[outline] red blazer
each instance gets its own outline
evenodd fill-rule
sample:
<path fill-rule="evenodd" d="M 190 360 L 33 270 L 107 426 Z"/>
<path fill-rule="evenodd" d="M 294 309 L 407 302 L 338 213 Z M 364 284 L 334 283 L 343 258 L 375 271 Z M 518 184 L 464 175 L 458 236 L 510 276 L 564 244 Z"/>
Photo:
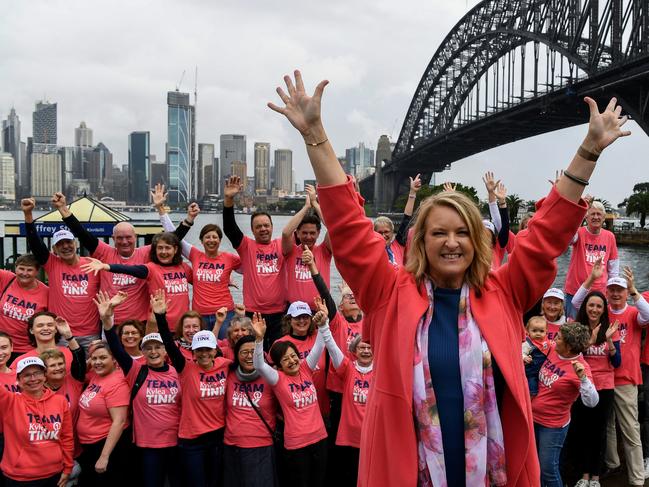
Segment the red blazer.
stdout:
<path fill-rule="evenodd" d="M 363 311 L 371 316 L 364 334 L 372 343 L 374 354 L 374 380 L 367 407 L 362 433 L 358 485 L 362 487 L 391 486 L 417 486 L 417 442 L 413 417 L 412 398 L 414 347 L 416 327 L 427 307 L 427 298 L 423 286 L 417 286 L 412 275 L 403 268 L 396 270 L 385 257 L 385 244 L 383 238 L 374 233 L 371 221 L 366 218 L 359 196 L 355 193 L 352 182 L 346 184 L 319 188 L 318 192 L 324 217 L 329 233 L 337 268 L 354 293 Z M 506 264 L 496 271 L 490 273 L 480 296 L 471 290 L 471 311 L 506 381 L 500 411 L 504 436 L 509 486 L 539 486 L 540 472 L 535 444 L 530 400 L 520 354 L 521 343 L 524 338 L 522 314 L 533 306 L 552 283 L 556 275 L 555 259 L 566 249 L 586 211 L 586 203 L 575 204 L 562 197 L 553 189 L 548 197 L 539 204 L 538 210 L 527 231 L 519 233 L 514 250 Z"/>

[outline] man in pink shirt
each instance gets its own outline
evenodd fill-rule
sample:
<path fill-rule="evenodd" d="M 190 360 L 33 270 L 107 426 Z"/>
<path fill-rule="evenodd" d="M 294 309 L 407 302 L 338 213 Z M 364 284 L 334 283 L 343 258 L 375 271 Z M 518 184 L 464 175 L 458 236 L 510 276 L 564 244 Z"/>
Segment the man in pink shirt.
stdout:
<path fill-rule="evenodd" d="M 261 313 L 267 325 L 267 331 L 264 338 L 264 349 L 268 350 L 274 341 L 281 336 L 281 321 L 287 307 L 286 302 L 285 277 L 283 267 L 285 258 L 282 249 L 281 238 L 272 239 L 273 226 L 271 216 L 265 212 L 256 212 L 251 215 L 251 228 L 255 239 L 244 236 L 236 222 L 234 212 L 234 198 L 242 189 L 240 178 L 236 176 L 230 176 L 224 187 L 223 230 L 241 259 L 241 271 L 243 275 L 243 297 L 246 314 L 252 317 L 253 313 Z"/>
<path fill-rule="evenodd" d="M 570 263 L 565 285 L 565 315 L 575 318 L 577 310 L 572 306 L 572 299 L 582 283 L 587 279 L 595 262 L 601 258 L 604 265 L 604 273 L 593 285 L 592 289 L 604 292 L 608 278 L 619 276 L 619 262 L 616 241 L 613 233 L 602 228 L 605 218 L 605 210 L 603 205 L 595 200 L 587 211 L 586 220 L 588 224 L 584 227 L 580 227 L 571 244 L 572 248 Z"/>

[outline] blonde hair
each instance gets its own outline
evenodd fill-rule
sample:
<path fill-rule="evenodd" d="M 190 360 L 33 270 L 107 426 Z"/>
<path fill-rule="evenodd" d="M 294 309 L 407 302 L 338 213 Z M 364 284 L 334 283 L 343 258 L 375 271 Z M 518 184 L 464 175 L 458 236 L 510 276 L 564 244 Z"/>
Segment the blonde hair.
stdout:
<path fill-rule="evenodd" d="M 473 260 L 465 273 L 465 282 L 476 291 L 481 291 L 491 267 L 492 249 L 490 239 L 484 228 L 481 215 L 475 203 L 467 196 L 459 192 L 452 192 L 444 191 L 429 197 L 422 201 L 415 217 L 413 228 L 412 238 L 408 252 L 406 270 L 412 274 L 419 285 L 429 273 L 429 266 L 425 248 L 426 221 L 432 210 L 437 207 L 445 207 L 455 210 L 466 224 L 469 232 L 469 236 L 475 252 Z"/>
<path fill-rule="evenodd" d="M 374 225 L 373 227 L 376 232 L 377 226 L 378 225 L 387 225 L 389 229 L 393 232 L 394 230 L 394 225 L 393 221 L 389 218 L 385 216 L 378 216 L 374 221 Z"/>
<path fill-rule="evenodd" d="M 606 212 L 604 205 L 599 201 L 593 201 L 589 209 L 596 209 L 603 213 L 607 213 Z"/>
<path fill-rule="evenodd" d="M 54 348 L 52 349 L 47 349 L 40 353 L 39 357 L 47 366 L 47 360 L 54 359 L 62 359 L 65 361 L 65 354 L 58 349 Z"/>

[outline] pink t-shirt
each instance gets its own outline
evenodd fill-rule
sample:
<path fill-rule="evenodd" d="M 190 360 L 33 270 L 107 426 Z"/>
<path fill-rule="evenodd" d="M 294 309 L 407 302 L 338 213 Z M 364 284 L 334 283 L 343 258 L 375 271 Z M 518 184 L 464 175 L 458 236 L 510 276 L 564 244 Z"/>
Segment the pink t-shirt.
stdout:
<path fill-rule="evenodd" d="M 559 331 L 561 326 L 560 324 L 551 322 L 546 319 L 547 339 L 547 340 L 552 341 L 554 341 Z"/>
<path fill-rule="evenodd" d="M 572 253 L 565 285 L 565 291 L 569 294 L 574 295 L 589 275 L 595 262 L 599 257 L 603 257 L 603 265 L 604 271 L 602 276 L 592 285 L 591 290 L 605 291 L 608 275 L 607 267 L 609 260 L 618 260 L 618 254 L 616 242 L 614 234 L 607 230 L 603 229 L 596 235 L 588 231 L 587 227 L 583 226 L 578 229 L 576 242 L 572 246 Z"/>
<path fill-rule="evenodd" d="M 609 358 L 609 349 L 608 342 L 604 341 L 601 345 L 592 345 L 585 350 L 583 354 L 586 361 L 589 365 L 592 372 L 594 386 L 598 390 L 614 389 L 614 384 L 615 370 Z M 616 332 L 612 338 L 613 342 L 620 341 L 619 332 Z"/>
<path fill-rule="evenodd" d="M 105 376 L 99 376 L 95 374 L 90 375 L 88 385 L 79 398 L 79 415 L 76 426 L 76 431 L 81 444 L 92 444 L 106 438 L 112 424 L 109 408 L 128 406 L 130 401 L 130 389 L 121 371 L 116 371 Z M 129 425 L 126 421 L 124 428 Z"/>
<path fill-rule="evenodd" d="M 349 350 L 349 345 L 355 337 L 362 333 L 363 320 L 356 322 L 348 322 L 339 311 L 329 324 L 332 335 L 338 347 L 349 360 L 355 360 L 355 358 Z M 326 388 L 331 391 L 342 393 L 344 392 L 344 382 L 339 374 L 336 374 L 332 361 L 330 363 L 326 381 Z"/>
<path fill-rule="evenodd" d="M 75 424 L 78 418 L 79 410 L 79 399 L 84 387 L 83 383 L 76 380 L 69 375 L 64 380 L 63 384 L 57 391 L 53 391 L 55 394 L 63 396 L 67 401 L 70 408 L 72 418 Z"/>
<path fill-rule="evenodd" d="M 565 359 L 558 355 L 553 346 L 539 373 L 539 392 L 532 400 L 533 421 L 549 428 L 560 428 L 566 425 L 570 420 L 570 412 L 572 404 L 579 396 L 580 380 L 573 368 L 572 361 L 577 360 L 584 365 L 586 376 L 592 381 L 591 370 L 588 363 L 581 354 L 577 358 Z"/>
<path fill-rule="evenodd" d="M 174 367 L 170 366 L 168 370 L 163 372 L 149 368 L 146 379 L 137 393 L 133 401 L 133 425 L 135 442 L 136 446 L 144 448 L 162 448 L 176 446 L 178 441 L 178 430 L 180 418 L 180 407 L 181 397 L 180 380 Z M 125 378 L 131 390 L 143 365 L 133 360 L 133 365 Z"/>
<path fill-rule="evenodd" d="M 217 342 L 218 346 L 222 353 L 224 358 L 234 361 L 234 350 L 230 345 L 229 341 L 226 339 L 218 339 Z"/>
<path fill-rule="evenodd" d="M 405 261 L 405 248 L 400 243 L 393 239 L 393 241 L 387 246 L 392 253 L 394 260 L 390 262 L 397 268 L 403 266 Z M 388 258 L 389 260 L 389 253 Z"/>
<path fill-rule="evenodd" d="M 641 364 L 649 365 L 649 340 L 645 340 L 643 346 L 640 359 Z M 641 293 L 645 300 L 649 300 L 649 291 L 644 291 L 646 292 Z"/>
<path fill-rule="evenodd" d="M 343 446 L 350 446 L 356 448 L 360 448 L 361 429 L 365 413 L 368 394 L 372 383 L 373 375 L 373 370 L 366 373 L 360 372 L 349 358 L 345 357 L 342 363 L 336 371 L 336 375 L 340 376 L 344 384 L 344 389 L 342 403 L 342 411 L 336 441 L 336 445 Z"/>
<path fill-rule="evenodd" d="M 12 370 L 15 370 L 19 361 L 25 358 L 30 357 L 38 357 L 41 353 L 35 348 L 31 347 L 28 351 L 19 356 L 14 360 L 10 366 Z M 55 347 L 64 354 L 66 370 L 67 374 L 70 374 L 71 365 L 73 358 L 71 351 L 66 347 L 60 346 Z"/>
<path fill-rule="evenodd" d="M 286 307 L 285 277 L 282 267 L 284 263 L 280 238 L 272 240 L 269 244 L 259 244 L 254 240 L 244 236 L 240 246 L 236 249 L 241 259 L 241 270 L 243 274 L 243 299 L 247 311 L 258 312 L 269 314 L 285 312 Z"/>
<path fill-rule="evenodd" d="M 0 387 L 3 387 L 9 392 L 17 393 L 21 391 L 17 383 L 16 373 L 14 369 L 10 369 L 10 373 L 0 373 Z"/>
<path fill-rule="evenodd" d="M 276 422 L 277 403 L 271 387 L 260 377 L 250 382 L 244 382 L 238 379 L 237 374 L 231 371 L 228 379 L 226 391 L 226 421 L 224 439 L 224 444 L 245 448 L 253 448 L 271 446 L 273 443 L 273 439 L 269 431 L 253 408 L 248 398 L 248 394 L 257 409 L 263 416 L 269 427 L 274 431 Z"/>
<path fill-rule="evenodd" d="M 614 369 L 615 382 L 615 386 L 624 385 L 639 385 L 643 384 L 640 363 L 641 342 L 642 328 L 638 321 L 638 311 L 636 307 L 627 305 L 625 309 L 622 313 L 616 314 L 609 305 L 608 313 L 611 321 L 619 321 L 619 325 L 618 332 L 620 341 L 621 355 L 621 363 L 619 367 Z"/>
<path fill-rule="evenodd" d="M 100 330 L 98 310 L 93 301 L 99 289 L 100 283 L 100 276 L 96 276 L 92 273 L 81 271 L 80 266 L 91 261 L 86 257 L 80 257 L 77 265 L 69 266 L 54 254 L 50 254 L 47 263 L 43 266 L 49 277 L 49 311 L 66 319 L 70 326 L 73 334 L 77 337 L 95 335 L 99 335 Z"/>
<path fill-rule="evenodd" d="M 48 309 L 49 287 L 37 280 L 35 289 L 28 290 L 23 288 L 19 285 L 14 273 L 9 271 L 0 270 L 0 293 L 11 282 L 9 286 L 1 297 L 2 308 L 0 312 L 0 331 L 10 334 L 13 344 L 13 351 L 20 353 L 27 351 L 31 348 L 27 334 L 27 321 L 33 314 Z"/>
<path fill-rule="evenodd" d="M 286 287 L 287 301 L 290 303 L 297 301 L 307 302 L 313 311 L 315 308 L 314 298 L 319 295 L 318 291 L 312 279 L 311 273 L 308 266 L 302 262 L 303 245 L 295 245 L 290 253 L 285 256 Z M 332 254 L 324 242 L 311 248 L 319 272 L 328 288 L 330 286 L 330 271 Z"/>
<path fill-rule="evenodd" d="M 187 362 L 180 374 L 180 378 L 183 395 L 179 433 L 179 437 L 185 439 L 193 439 L 205 433 L 217 430 L 225 425 L 224 409 L 228 370 L 231 361 L 218 356 L 212 369 L 205 371 L 194 362 Z"/>
<path fill-rule="evenodd" d="M 120 306 L 115 309 L 115 323 L 120 324 L 127 320 L 134 319 L 146 322 L 148 318 L 149 294 L 146 281 L 125 274 L 101 272 L 101 289 L 107 292 L 112 296 L 121 291 L 128 293 L 128 299 Z M 150 245 L 136 248 L 132 256 L 128 258 L 122 257 L 114 247 L 100 241 L 98 246 L 92 256 L 108 264 L 131 265 L 141 265 L 149 263 Z"/>
<path fill-rule="evenodd" d="M 157 290 L 162 288 L 165 292 L 166 298 L 169 303 L 167 307 L 167 319 L 171 326 L 175 327 L 181 315 L 190 309 L 189 290 L 189 284 L 192 283 L 192 270 L 190 266 L 184 262 L 178 265 L 168 266 L 162 266 L 152 262 L 145 264 L 149 271 L 148 279 L 148 292 L 152 294 Z"/>
<path fill-rule="evenodd" d="M 230 276 L 232 272 L 240 267 L 241 263 L 239 256 L 229 253 L 221 253 L 214 259 L 209 258 L 205 253 L 192 246 L 189 256 L 193 271 L 193 290 L 192 309 L 198 312 L 202 315 L 213 314 L 220 308 L 225 306 L 229 311 L 235 307 L 229 288 Z"/>
<path fill-rule="evenodd" d="M 287 450 L 298 449 L 315 443 L 327 437 L 327 434 L 318 404 L 319 400 L 311 371 L 306 360 L 302 360 L 299 372 L 296 376 L 290 376 L 280 371 L 278 382 L 273 388 L 283 413 L 285 422 L 284 439 L 284 445 Z"/>
<path fill-rule="evenodd" d="M 326 387 L 326 350 L 324 350 L 315 369 L 311 372 L 318 396 L 320 409 L 323 415 L 328 414 L 330 409 L 329 396 Z M 304 340 L 301 340 L 286 334 L 276 341 L 290 341 L 297 347 L 300 360 L 305 361 L 315 344 L 317 337 L 317 331 L 313 331 L 315 332 Z"/>

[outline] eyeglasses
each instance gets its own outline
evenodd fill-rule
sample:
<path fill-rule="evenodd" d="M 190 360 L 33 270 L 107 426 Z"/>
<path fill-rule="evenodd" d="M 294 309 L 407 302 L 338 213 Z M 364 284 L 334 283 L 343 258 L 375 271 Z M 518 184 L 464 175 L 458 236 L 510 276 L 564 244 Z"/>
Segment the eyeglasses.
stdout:
<path fill-rule="evenodd" d="M 297 355 L 293 354 L 293 355 L 288 356 L 281 359 L 280 362 L 281 364 L 285 364 L 291 361 L 298 359 Z"/>
<path fill-rule="evenodd" d="M 343 294 L 342 297 L 343 299 L 352 300 L 355 298 L 354 294 L 348 293 L 350 294 Z"/>
<path fill-rule="evenodd" d="M 239 355 L 246 357 L 247 356 L 253 356 L 254 354 L 254 350 L 240 350 L 239 353 Z"/>
<path fill-rule="evenodd" d="M 45 375 L 44 371 L 40 370 L 30 373 L 26 373 L 20 374 L 21 377 L 26 379 L 39 378 L 43 377 Z"/>
<path fill-rule="evenodd" d="M 137 331 L 124 331 L 122 334 L 122 336 L 138 336 L 141 334 Z"/>

